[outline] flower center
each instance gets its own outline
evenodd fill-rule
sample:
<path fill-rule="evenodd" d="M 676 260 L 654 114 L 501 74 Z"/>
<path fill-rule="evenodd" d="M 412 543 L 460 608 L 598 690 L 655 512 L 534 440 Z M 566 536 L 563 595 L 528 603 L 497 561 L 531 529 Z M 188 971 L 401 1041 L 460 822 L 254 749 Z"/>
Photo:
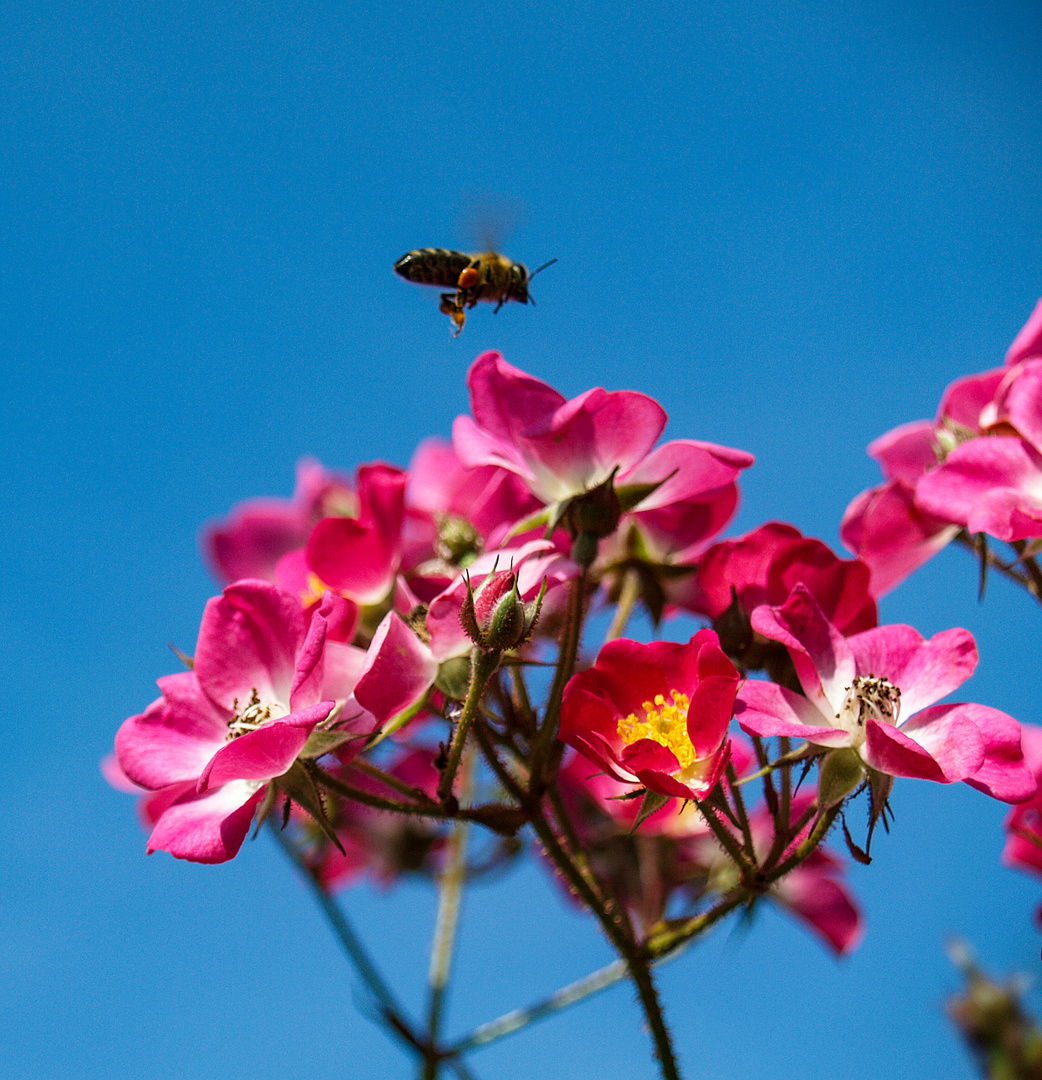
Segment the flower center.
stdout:
<path fill-rule="evenodd" d="M 849 732 L 852 737 L 852 746 L 859 747 L 864 743 L 866 735 L 866 719 L 870 718 L 896 727 L 900 710 L 900 689 L 887 679 L 870 674 L 866 676 L 857 676 L 848 688 L 839 712 L 836 716 L 838 726 Z"/>
<path fill-rule="evenodd" d="M 696 753 L 687 731 L 687 721 L 689 697 L 674 689 L 671 693 L 672 702 L 668 704 L 662 694 L 655 695 L 654 702 L 643 702 L 642 707 L 645 714 L 645 720 L 639 720 L 634 713 L 619 720 L 617 730 L 627 746 L 641 739 L 650 739 L 671 750 L 677 759 L 681 770 L 688 770 L 696 762 Z"/>
<path fill-rule="evenodd" d="M 233 700 L 233 715 L 229 720 L 226 741 L 230 741 L 250 731 L 255 730 L 267 722 L 289 714 L 278 702 L 265 703 L 260 700 L 257 690 L 253 688 L 248 702 L 241 709 L 238 697 Z"/>

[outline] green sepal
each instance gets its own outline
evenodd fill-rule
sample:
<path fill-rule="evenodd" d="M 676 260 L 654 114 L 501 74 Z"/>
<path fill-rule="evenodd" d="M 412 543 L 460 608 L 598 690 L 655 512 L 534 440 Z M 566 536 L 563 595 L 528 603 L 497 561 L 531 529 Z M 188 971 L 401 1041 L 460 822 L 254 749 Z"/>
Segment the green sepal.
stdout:
<path fill-rule="evenodd" d="M 517 522 L 509 532 L 505 539 L 509 539 L 523 534 L 539 527 L 550 524 L 552 520 L 552 525 L 549 530 L 551 534 L 561 516 L 559 511 L 553 521 L 550 514 L 561 505 L 556 503 L 554 506 L 546 506 Z"/>
<path fill-rule="evenodd" d="M 168 643 L 169 648 L 188 670 L 194 670 L 194 657 L 190 656 L 185 653 L 172 643 Z"/>
<path fill-rule="evenodd" d="M 311 733 L 305 745 L 298 756 L 305 759 L 317 759 L 330 752 L 347 741 L 360 738 L 359 734 L 339 729 L 314 728 Z"/>
<path fill-rule="evenodd" d="M 323 833 L 337 848 L 342 854 L 346 853 L 327 816 L 320 789 L 316 784 L 312 768 L 306 763 L 298 759 L 293 764 L 288 771 L 275 779 L 273 784 L 312 817 Z"/>
<path fill-rule="evenodd" d="M 675 797 L 650 790 L 645 790 L 641 805 L 631 830 L 633 832 L 649 817 L 667 805 Z"/>
<path fill-rule="evenodd" d="M 434 686 L 448 698 L 460 701 L 464 700 L 470 684 L 471 674 L 471 663 L 469 655 L 450 658 L 442 663 L 439 667 Z"/>
<path fill-rule="evenodd" d="M 652 494 L 667 481 L 679 471 L 675 469 L 667 476 L 659 481 L 651 483 L 619 485 L 615 487 L 615 492 L 619 500 L 620 507 L 623 512 L 631 510 Z"/>
<path fill-rule="evenodd" d="M 856 751 L 847 747 L 832 750 L 825 754 L 819 768 L 819 777 L 817 793 L 819 814 L 840 803 L 861 784 L 865 777 L 865 767 Z"/>

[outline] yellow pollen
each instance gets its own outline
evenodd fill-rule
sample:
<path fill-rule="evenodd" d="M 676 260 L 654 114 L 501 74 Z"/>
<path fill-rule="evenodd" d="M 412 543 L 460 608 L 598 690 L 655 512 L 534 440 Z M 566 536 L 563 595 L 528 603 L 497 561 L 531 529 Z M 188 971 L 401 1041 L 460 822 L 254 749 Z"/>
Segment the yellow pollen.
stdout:
<path fill-rule="evenodd" d="M 300 595 L 302 605 L 306 608 L 315 603 L 320 602 L 325 592 L 326 586 L 316 574 L 309 572 L 306 580 L 306 584 Z"/>
<path fill-rule="evenodd" d="M 679 691 L 671 691 L 672 703 L 667 704 L 662 694 L 655 695 L 654 702 L 644 702 L 642 706 L 647 718 L 641 722 L 634 713 L 618 721 L 618 733 L 626 744 L 630 745 L 640 739 L 650 739 L 671 750 L 677 758 L 681 771 L 688 768 L 696 762 L 696 754 L 687 731 L 687 716 L 690 702 L 687 696 Z"/>

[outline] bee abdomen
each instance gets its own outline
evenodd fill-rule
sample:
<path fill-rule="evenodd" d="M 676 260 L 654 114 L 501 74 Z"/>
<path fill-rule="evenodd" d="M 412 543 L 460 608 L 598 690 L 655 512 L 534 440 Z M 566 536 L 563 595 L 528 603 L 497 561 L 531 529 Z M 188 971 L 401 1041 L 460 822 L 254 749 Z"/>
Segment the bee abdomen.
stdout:
<path fill-rule="evenodd" d="M 394 265 L 394 271 L 407 280 L 418 283 L 456 288 L 461 272 L 469 266 L 473 261 L 470 255 L 461 252 L 438 248 L 423 248 L 411 251 L 402 256 Z"/>

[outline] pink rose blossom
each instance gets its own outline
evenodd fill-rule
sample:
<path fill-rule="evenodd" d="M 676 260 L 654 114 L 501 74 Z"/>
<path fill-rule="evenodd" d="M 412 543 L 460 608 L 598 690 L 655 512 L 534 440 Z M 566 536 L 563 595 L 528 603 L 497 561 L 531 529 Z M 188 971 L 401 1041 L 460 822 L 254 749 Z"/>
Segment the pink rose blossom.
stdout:
<path fill-rule="evenodd" d="M 208 524 L 203 531 L 201 545 L 215 576 L 226 582 L 252 578 L 274 581 L 276 564 L 282 556 L 304 545 L 314 525 L 327 515 L 354 513 L 355 499 L 347 480 L 325 470 L 315 459 L 305 458 L 297 464 L 295 492 L 291 500 L 267 498 L 249 500 L 235 507 L 225 521 Z"/>
<path fill-rule="evenodd" d="M 715 620 L 730 608 L 734 594 L 746 614 L 761 604 L 782 604 L 796 584 L 804 584 L 834 624 L 846 635 L 877 625 L 876 605 L 869 591 L 870 569 L 861 560 L 841 560 L 820 540 L 803 536 L 795 527 L 779 522 L 769 522 L 743 537 L 719 543 L 708 549 L 699 560 L 695 594 L 691 603 L 692 609 Z"/>
<path fill-rule="evenodd" d="M 393 589 L 401 561 L 403 530 L 405 518 L 404 498 L 407 476 L 399 469 L 385 464 L 373 464 L 359 468 L 357 483 L 358 513 L 356 517 L 333 516 L 324 518 L 312 530 L 306 546 L 307 566 L 325 586 L 360 604 L 373 605 L 383 601 Z"/>
<path fill-rule="evenodd" d="M 569 401 L 545 383 L 509 365 L 495 351 L 481 354 L 468 372 L 473 417 L 459 416 L 453 426 L 453 441 L 459 458 L 468 468 L 493 464 L 518 474 L 543 504 L 554 504 L 583 493 L 607 481 L 614 471 L 625 472 L 643 459 L 653 447 L 667 422 L 664 410 L 649 396 L 629 391 L 609 392 L 597 387 Z"/>
<path fill-rule="evenodd" d="M 1011 809 L 1003 824 L 1008 837 L 1001 857 L 1004 864 L 1017 867 L 1037 875 L 1042 875 L 1042 786 L 1032 797 Z M 1025 763 L 1038 782 L 1042 780 L 1042 727 L 1023 723 L 1021 727 L 1022 743 Z"/>
<path fill-rule="evenodd" d="M 806 697 L 776 684 L 750 680 L 740 689 L 735 711 L 741 727 L 751 735 L 800 737 L 819 747 L 852 749 L 865 767 L 890 776 L 918 777 L 945 783 L 961 780 L 1002 801 L 1017 802 L 1033 794 L 1035 781 L 1023 763 L 1018 722 L 998 710 L 975 704 L 934 705 L 969 677 L 978 662 L 973 636 L 961 628 L 943 632 L 926 641 L 911 626 L 889 625 L 845 637 L 827 620 L 806 588 L 798 585 L 782 607 L 758 607 L 751 616 L 755 631 L 787 646 Z"/>
<path fill-rule="evenodd" d="M 355 690 L 357 701 L 383 724 L 418 707 L 435 682 L 441 663 L 471 654 L 473 644 L 461 625 L 460 615 L 467 592 L 466 578 L 461 576 L 432 601 L 425 622 L 426 640 L 422 640 L 397 611 L 390 612 L 381 622 L 368 648 Z M 550 541 L 536 540 L 519 547 L 482 555 L 467 571 L 474 588 L 479 587 L 497 564 L 515 568 L 520 599 L 526 603 L 534 601 L 546 580 L 548 597 L 557 586 L 577 575 L 579 569 Z"/>
<path fill-rule="evenodd" d="M 859 496 L 847 509 L 841 530 L 844 542 L 872 567 L 872 595 L 881 596 L 954 538 L 962 527 L 972 533 L 983 532 L 1009 542 L 1042 536 L 1042 300 L 1009 350 L 1005 367 L 958 379 L 946 389 L 934 422 L 922 421 L 904 425 L 872 442 L 868 452 L 879 461 L 888 483 Z"/>
<path fill-rule="evenodd" d="M 451 518 L 463 519 L 475 528 L 483 550 L 500 546 L 513 525 L 539 508 L 540 504 L 515 472 L 491 464 L 469 469 L 463 465 L 451 443 L 435 438 L 423 440 L 409 465 L 405 499 L 407 507 L 423 512 L 438 523 Z"/>
<path fill-rule="evenodd" d="M 960 527 L 926 513 L 917 505 L 914 488 L 897 478 L 880 486 L 863 492 L 846 508 L 839 533 L 845 545 L 870 567 L 871 575 L 869 590 L 874 599 L 885 595 L 955 538 Z"/>
<path fill-rule="evenodd" d="M 1006 364 L 1011 365 L 1036 357 L 1042 356 L 1042 298 L 1036 304 L 1026 323 L 1018 333 L 1007 353 Z"/>
<path fill-rule="evenodd" d="M 338 642 L 326 643 L 326 629 L 341 602 L 330 595 L 308 626 L 297 598 L 266 582 L 246 580 L 227 587 L 222 596 L 209 600 L 203 617 L 192 670 L 159 679 L 162 695 L 142 715 L 129 718 L 116 735 L 116 752 L 121 769 L 132 782 L 157 793 L 148 810 L 154 824 L 147 851 L 166 850 L 175 856 L 201 862 L 221 862 L 235 856 L 270 782 L 290 770 L 315 728 L 331 721 L 350 700 L 360 651 Z M 371 727 L 372 718 L 353 708 L 355 730 Z"/>

